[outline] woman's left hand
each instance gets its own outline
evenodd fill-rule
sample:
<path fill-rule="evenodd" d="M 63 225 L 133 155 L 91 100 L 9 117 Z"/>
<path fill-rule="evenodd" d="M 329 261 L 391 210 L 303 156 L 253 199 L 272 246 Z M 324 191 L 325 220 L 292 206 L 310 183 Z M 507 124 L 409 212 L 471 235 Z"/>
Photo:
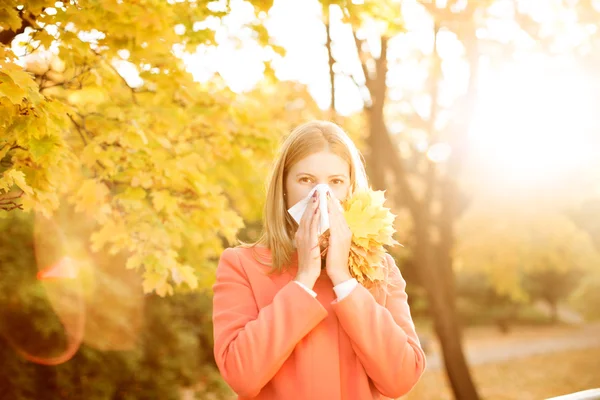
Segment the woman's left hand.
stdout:
<path fill-rule="evenodd" d="M 329 244 L 326 259 L 326 271 L 334 286 L 347 280 L 352 279 L 349 269 L 349 256 L 351 244 L 352 233 L 347 224 L 340 207 L 339 203 L 335 200 L 328 193 L 327 197 L 330 228 Z"/>

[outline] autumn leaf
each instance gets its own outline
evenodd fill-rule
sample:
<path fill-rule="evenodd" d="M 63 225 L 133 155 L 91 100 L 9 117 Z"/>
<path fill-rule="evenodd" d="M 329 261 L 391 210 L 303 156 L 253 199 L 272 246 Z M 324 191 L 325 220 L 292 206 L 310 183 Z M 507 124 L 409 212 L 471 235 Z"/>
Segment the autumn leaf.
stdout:
<path fill-rule="evenodd" d="M 0 25 L 3 29 L 16 31 L 22 26 L 22 21 L 19 15 L 17 8 L 8 8 L 0 10 Z"/>
<path fill-rule="evenodd" d="M 99 209 L 107 200 L 109 193 L 108 187 L 94 179 L 86 179 L 81 184 L 73 199 L 76 203 L 76 212 L 84 211 L 91 214 L 96 213 Z"/>
<path fill-rule="evenodd" d="M 29 195 L 33 194 L 33 190 L 26 182 L 24 172 L 13 169 L 11 169 L 3 173 L 3 179 L 0 179 L 0 190 L 3 190 L 7 193 L 14 184 L 25 193 Z"/>
<path fill-rule="evenodd" d="M 178 285 L 184 282 L 192 289 L 196 289 L 198 286 L 198 279 L 193 268 L 189 266 L 185 265 L 178 268 L 173 268 L 172 271 L 173 279 Z"/>
<path fill-rule="evenodd" d="M 161 288 L 162 291 L 166 292 L 167 273 L 159 273 L 151 271 L 148 271 L 143 274 L 143 289 L 144 293 L 149 293 L 156 289 Z M 164 295 L 164 293 L 160 295 Z"/>
<path fill-rule="evenodd" d="M 371 285 L 385 278 L 384 270 L 385 252 L 384 245 L 392 246 L 398 244 L 393 238 L 395 231 L 393 224 L 395 217 L 388 208 L 384 208 L 385 196 L 383 191 L 374 191 L 370 189 L 363 189 L 355 192 L 342 203 L 345 219 L 352 233 L 352 241 L 349 259 L 349 268 L 352 275 L 362 284 Z"/>
<path fill-rule="evenodd" d="M 0 97 L 7 97 L 10 102 L 14 104 L 20 104 L 27 94 L 26 90 L 24 90 L 16 84 L 14 82 L 8 74 L 0 72 Z"/>
<path fill-rule="evenodd" d="M 29 149 L 34 159 L 34 161 L 39 162 L 44 157 L 52 153 L 53 148 L 58 145 L 55 137 L 47 135 L 40 138 L 37 138 L 33 135 L 29 141 Z"/>

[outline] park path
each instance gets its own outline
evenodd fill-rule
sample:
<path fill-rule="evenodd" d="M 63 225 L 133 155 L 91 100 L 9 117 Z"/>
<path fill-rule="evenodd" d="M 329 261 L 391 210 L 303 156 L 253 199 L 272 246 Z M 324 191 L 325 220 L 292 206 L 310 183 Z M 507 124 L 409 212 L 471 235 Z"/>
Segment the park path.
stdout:
<path fill-rule="evenodd" d="M 503 362 L 508 360 L 540 354 L 588 348 L 600 347 L 600 323 L 575 326 L 569 326 L 542 328 L 515 328 L 511 334 L 505 335 L 500 334 L 495 328 L 471 329 L 465 333 L 465 350 L 468 361 L 472 365 Z M 427 370 L 438 370 L 444 367 L 441 359 L 437 343 L 432 343 L 432 353 L 427 355 Z M 190 400 L 195 399 L 194 388 L 180 388 L 180 400 Z M 237 397 L 233 396 L 231 400 Z"/>
<path fill-rule="evenodd" d="M 495 363 L 541 354 L 564 351 L 600 347 L 600 323 L 577 326 L 556 328 L 551 330 L 540 328 L 527 331 L 522 334 L 517 332 L 507 335 L 500 335 L 484 338 L 475 336 L 470 338 L 467 333 L 464 343 L 466 357 L 470 365 L 477 365 L 491 363 Z M 443 367 L 443 362 L 437 346 L 433 346 L 433 351 L 427 355 L 427 369 L 436 370 Z"/>

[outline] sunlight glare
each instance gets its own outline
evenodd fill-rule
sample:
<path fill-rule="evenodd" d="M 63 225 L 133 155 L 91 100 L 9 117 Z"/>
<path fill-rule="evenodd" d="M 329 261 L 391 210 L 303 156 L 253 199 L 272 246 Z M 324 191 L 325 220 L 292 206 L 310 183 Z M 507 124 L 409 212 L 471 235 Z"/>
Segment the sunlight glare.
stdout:
<path fill-rule="evenodd" d="M 442 142 L 440 143 L 436 143 L 431 146 L 427 152 L 427 156 L 432 162 L 437 163 L 441 163 L 445 161 L 450 157 L 452 150 L 450 145 L 446 143 Z"/>
<path fill-rule="evenodd" d="M 584 75 L 579 74 L 572 64 L 560 64 L 547 57 L 538 56 L 527 61 L 512 64 L 501 71 L 490 71 L 490 76 L 482 76 L 480 94 L 472 127 L 469 135 L 474 156 L 477 160 L 509 180 L 533 182 L 557 178 L 593 161 L 593 146 L 594 123 L 590 118 L 595 114 L 589 86 Z"/>

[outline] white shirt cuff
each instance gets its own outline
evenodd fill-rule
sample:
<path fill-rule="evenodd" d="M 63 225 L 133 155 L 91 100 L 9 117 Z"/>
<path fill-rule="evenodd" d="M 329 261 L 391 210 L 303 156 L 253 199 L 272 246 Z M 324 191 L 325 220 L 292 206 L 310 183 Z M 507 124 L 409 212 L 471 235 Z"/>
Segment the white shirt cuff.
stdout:
<path fill-rule="evenodd" d="M 338 302 L 347 296 L 355 289 L 358 284 L 357 280 L 354 278 L 352 278 L 337 285 L 333 287 L 337 297 Z"/>
<path fill-rule="evenodd" d="M 311 294 L 315 299 L 317 295 L 316 292 L 315 292 L 302 283 L 294 280 L 295 284 L 296 283 L 310 294 Z"/>

